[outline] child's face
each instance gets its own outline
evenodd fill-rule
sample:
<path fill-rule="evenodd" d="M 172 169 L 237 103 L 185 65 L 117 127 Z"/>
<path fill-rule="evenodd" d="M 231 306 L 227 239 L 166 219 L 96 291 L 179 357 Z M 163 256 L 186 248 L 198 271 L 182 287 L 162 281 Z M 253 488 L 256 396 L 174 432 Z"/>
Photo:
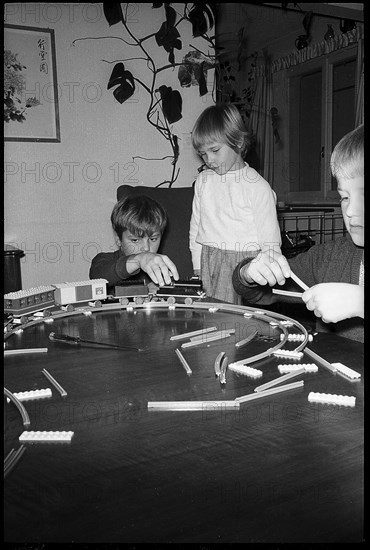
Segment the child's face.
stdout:
<path fill-rule="evenodd" d="M 120 247 L 125 255 L 137 254 L 145 252 L 157 253 L 160 245 L 161 239 L 161 235 L 159 231 L 153 232 L 150 236 L 146 235 L 142 237 L 134 236 L 130 231 L 126 230 L 122 234 L 121 243 Z"/>
<path fill-rule="evenodd" d="M 343 178 L 338 178 L 338 190 L 341 200 L 341 205 L 342 213 L 346 228 L 355 244 L 362 247 L 364 246 L 364 176 L 358 176 L 349 179 Z"/>
<path fill-rule="evenodd" d="M 235 152 L 228 144 L 215 141 L 204 143 L 198 151 L 198 153 L 207 166 L 219 175 L 223 175 L 232 170 L 242 169 L 245 166 L 240 153 Z"/>

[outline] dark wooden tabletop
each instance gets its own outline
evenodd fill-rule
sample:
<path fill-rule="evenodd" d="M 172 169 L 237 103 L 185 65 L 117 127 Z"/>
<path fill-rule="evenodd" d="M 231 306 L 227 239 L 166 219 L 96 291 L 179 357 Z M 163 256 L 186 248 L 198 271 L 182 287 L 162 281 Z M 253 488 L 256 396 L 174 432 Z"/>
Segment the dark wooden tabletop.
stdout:
<path fill-rule="evenodd" d="M 5 357 L 4 384 L 12 393 L 51 387 L 53 398 L 24 402 L 31 421 L 29 430 L 74 431 L 71 443 L 28 443 L 24 454 L 4 481 L 4 541 L 9 542 L 93 542 L 136 543 L 361 542 L 363 538 L 363 379 L 351 381 L 320 366 L 318 373 L 306 373 L 292 380 L 304 380 L 304 387 L 240 405 L 240 410 L 166 411 L 148 411 L 148 401 L 224 401 L 252 393 L 255 387 L 280 375 L 276 365 L 292 361 L 272 356 L 249 365 L 263 371 L 263 378 L 255 379 L 228 370 L 226 386 L 222 387 L 214 372 L 214 361 L 223 350 L 232 362 L 261 352 L 277 344 L 276 334 L 270 325 L 222 310 L 211 312 L 190 307 L 169 309 L 139 307 L 132 310 L 99 311 L 89 316 L 81 314 L 31 326 L 6 340 L 7 349 L 48 346 L 48 353 Z M 340 362 L 363 374 L 363 345 L 334 335 L 318 334 L 308 346 L 330 362 Z M 171 341 L 169 336 L 209 327 L 235 328 L 236 334 L 222 341 L 181 350 L 193 372 L 188 377 L 174 350 L 184 342 Z M 18 439 L 24 428 L 18 408 L 4 400 L 4 456 L 21 445 Z M 61 332 L 82 338 L 144 348 L 143 352 L 114 350 L 90 345 L 72 346 L 49 342 L 49 332 Z M 307 398 L 310 391 L 357 397 L 355 407 L 310 403 Z M 243 348 L 235 349 L 235 342 L 246 336 L 253 324 L 259 331 L 258 338 Z M 63 399 L 40 371 L 47 369 L 68 393 Z M 313 363 L 306 354 L 301 363 Z"/>

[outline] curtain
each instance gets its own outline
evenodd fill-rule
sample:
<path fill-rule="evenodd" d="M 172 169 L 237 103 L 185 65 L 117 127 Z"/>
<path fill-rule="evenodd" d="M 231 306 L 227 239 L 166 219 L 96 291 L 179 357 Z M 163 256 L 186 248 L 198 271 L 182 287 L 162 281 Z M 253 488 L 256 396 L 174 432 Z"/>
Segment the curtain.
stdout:
<path fill-rule="evenodd" d="M 364 122 L 364 58 L 364 51 L 363 38 L 358 41 L 358 56 L 357 79 L 357 95 L 356 106 L 355 125 L 356 127 Z"/>
<path fill-rule="evenodd" d="M 273 138 L 273 131 L 270 111 L 273 106 L 272 99 L 272 76 L 270 62 L 265 58 L 265 63 L 256 68 L 255 74 L 256 80 L 256 85 L 249 120 L 249 130 L 253 135 L 256 141 L 256 151 L 259 161 L 261 174 L 270 184 L 273 188 L 273 172 L 274 164 L 273 153 L 274 149 Z"/>
<path fill-rule="evenodd" d="M 295 51 L 288 55 L 277 59 L 271 63 L 264 49 L 263 51 L 264 59 L 262 64 L 256 66 L 253 72 L 254 85 L 255 87 L 249 121 L 249 131 L 253 134 L 256 141 L 256 151 L 259 161 L 261 174 L 270 184 L 273 189 L 274 182 L 274 131 L 272 125 L 271 109 L 273 105 L 273 97 L 272 74 L 278 71 L 287 69 L 293 65 L 297 65 L 314 58 L 325 55 L 358 42 L 360 64 L 357 72 L 358 76 L 358 94 L 356 106 L 356 125 L 363 122 L 364 116 L 363 96 L 364 92 L 363 53 L 363 41 L 364 31 L 362 26 L 358 25 L 354 30 L 327 40 L 312 44 L 300 51 Z"/>
<path fill-rule="evenodd" d="M 305 48 L 299 51 L 295 51 L 288 55 L 277 59 L 272 62 L 271 67 L 272 72 L 283 70 L 295 65 L 297 65 L 314 58 L 325 55 L 337 50 L 348 46 L 354 43 L 363 41 L 364 32 L 362 26 L 358 26 L 354 29 L 344 34 L 338 35 L 333 38 L 309 45 Z"/>

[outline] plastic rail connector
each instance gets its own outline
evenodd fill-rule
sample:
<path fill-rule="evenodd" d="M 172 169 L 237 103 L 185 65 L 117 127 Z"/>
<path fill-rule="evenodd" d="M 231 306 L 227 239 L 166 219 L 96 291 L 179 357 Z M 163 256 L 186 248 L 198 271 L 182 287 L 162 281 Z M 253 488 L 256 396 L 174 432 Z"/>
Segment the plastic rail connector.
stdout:
<path fill-rule="evenodd" d="M 278 365 L 278 369 L 280 373 L 286 373 L 293 372 L 302 368 L 304 368 L 306 373 L 307 372 L 317 372 L 318 370 L 318 366 L 312 363 L 310 364 L 306 363 L 308 364 L 282 364 Z"/>
<path fill-rule="evenodd" d="M 281 357 L 285 357 L 291 359 L 296 359 L 298 360 L 302 358 L 303 357 L 303 353 L 302 352 L 298 352 L 294 350 L 289 350 L 279 349 L 273 353 L 274 356 Z"/>
<path fill-rule="evenodd" d="M 52 392 L 50 388 L 45 389 L 33 390 L 14 393 L 13 395 L 20 401 L 24 401 L 31 400 L 47 398 L 52 397 Z"/>
<path fill-rule="evenodd" d="M 355 407 L 356 398 L 353 396 L 346 396 L 333 394 L 313 392 L 310 392 L 308 396 L 308 401 L 313 402 L 332 404 L 336 404 L 341 405 Z"/>
<path fill-rule="evenodd" d="M 228 367 L 231 370 L 241 374 L 255 378 L 259 377 L 263 375 L 263 373 L 261 370 L 245 365 L 239 365 L 231 363 Z"/>
<path fill-rule="evenodd" d="M 70 442 L 74 434 L 74 431 L 24 431 L 19 437 L 19 441 L 24 442 L 32 441 L 35 442 L 59 441 L 62 442 Z"/>
<path fill-rule="evenodd" d="M 288 334 L 288 341 L 302 341 L 305 339 L 305 335 L 303 334 Z M 313 337 L 310 333 L 308 336 L 308 341 L 311 342 L 313 341 Z M 280 336 L 280 340 L 283 340 L 284 336 L 282 333 Z"/>
<path fill-rule="evenodd" d="M 349 378 L 353 380 L 355 380 L 361 378 L 361 374 L 357 372 L 343 364 L 339 362 L 340 363 L 332 363 L 332 366 L 335 367 L 337 372 L 344 375 Z"/>

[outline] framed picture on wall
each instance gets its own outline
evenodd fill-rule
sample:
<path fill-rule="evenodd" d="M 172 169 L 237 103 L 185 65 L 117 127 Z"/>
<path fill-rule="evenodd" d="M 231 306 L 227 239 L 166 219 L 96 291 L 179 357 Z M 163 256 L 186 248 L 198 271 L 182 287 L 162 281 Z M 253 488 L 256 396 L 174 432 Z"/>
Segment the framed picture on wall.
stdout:
<path fill-rule="evenodd" d="M 33 142 L 61 142 L 60 133 L 57 78 L 54 30 L 50 29 L 4 24 L 4 141 Z"/>

